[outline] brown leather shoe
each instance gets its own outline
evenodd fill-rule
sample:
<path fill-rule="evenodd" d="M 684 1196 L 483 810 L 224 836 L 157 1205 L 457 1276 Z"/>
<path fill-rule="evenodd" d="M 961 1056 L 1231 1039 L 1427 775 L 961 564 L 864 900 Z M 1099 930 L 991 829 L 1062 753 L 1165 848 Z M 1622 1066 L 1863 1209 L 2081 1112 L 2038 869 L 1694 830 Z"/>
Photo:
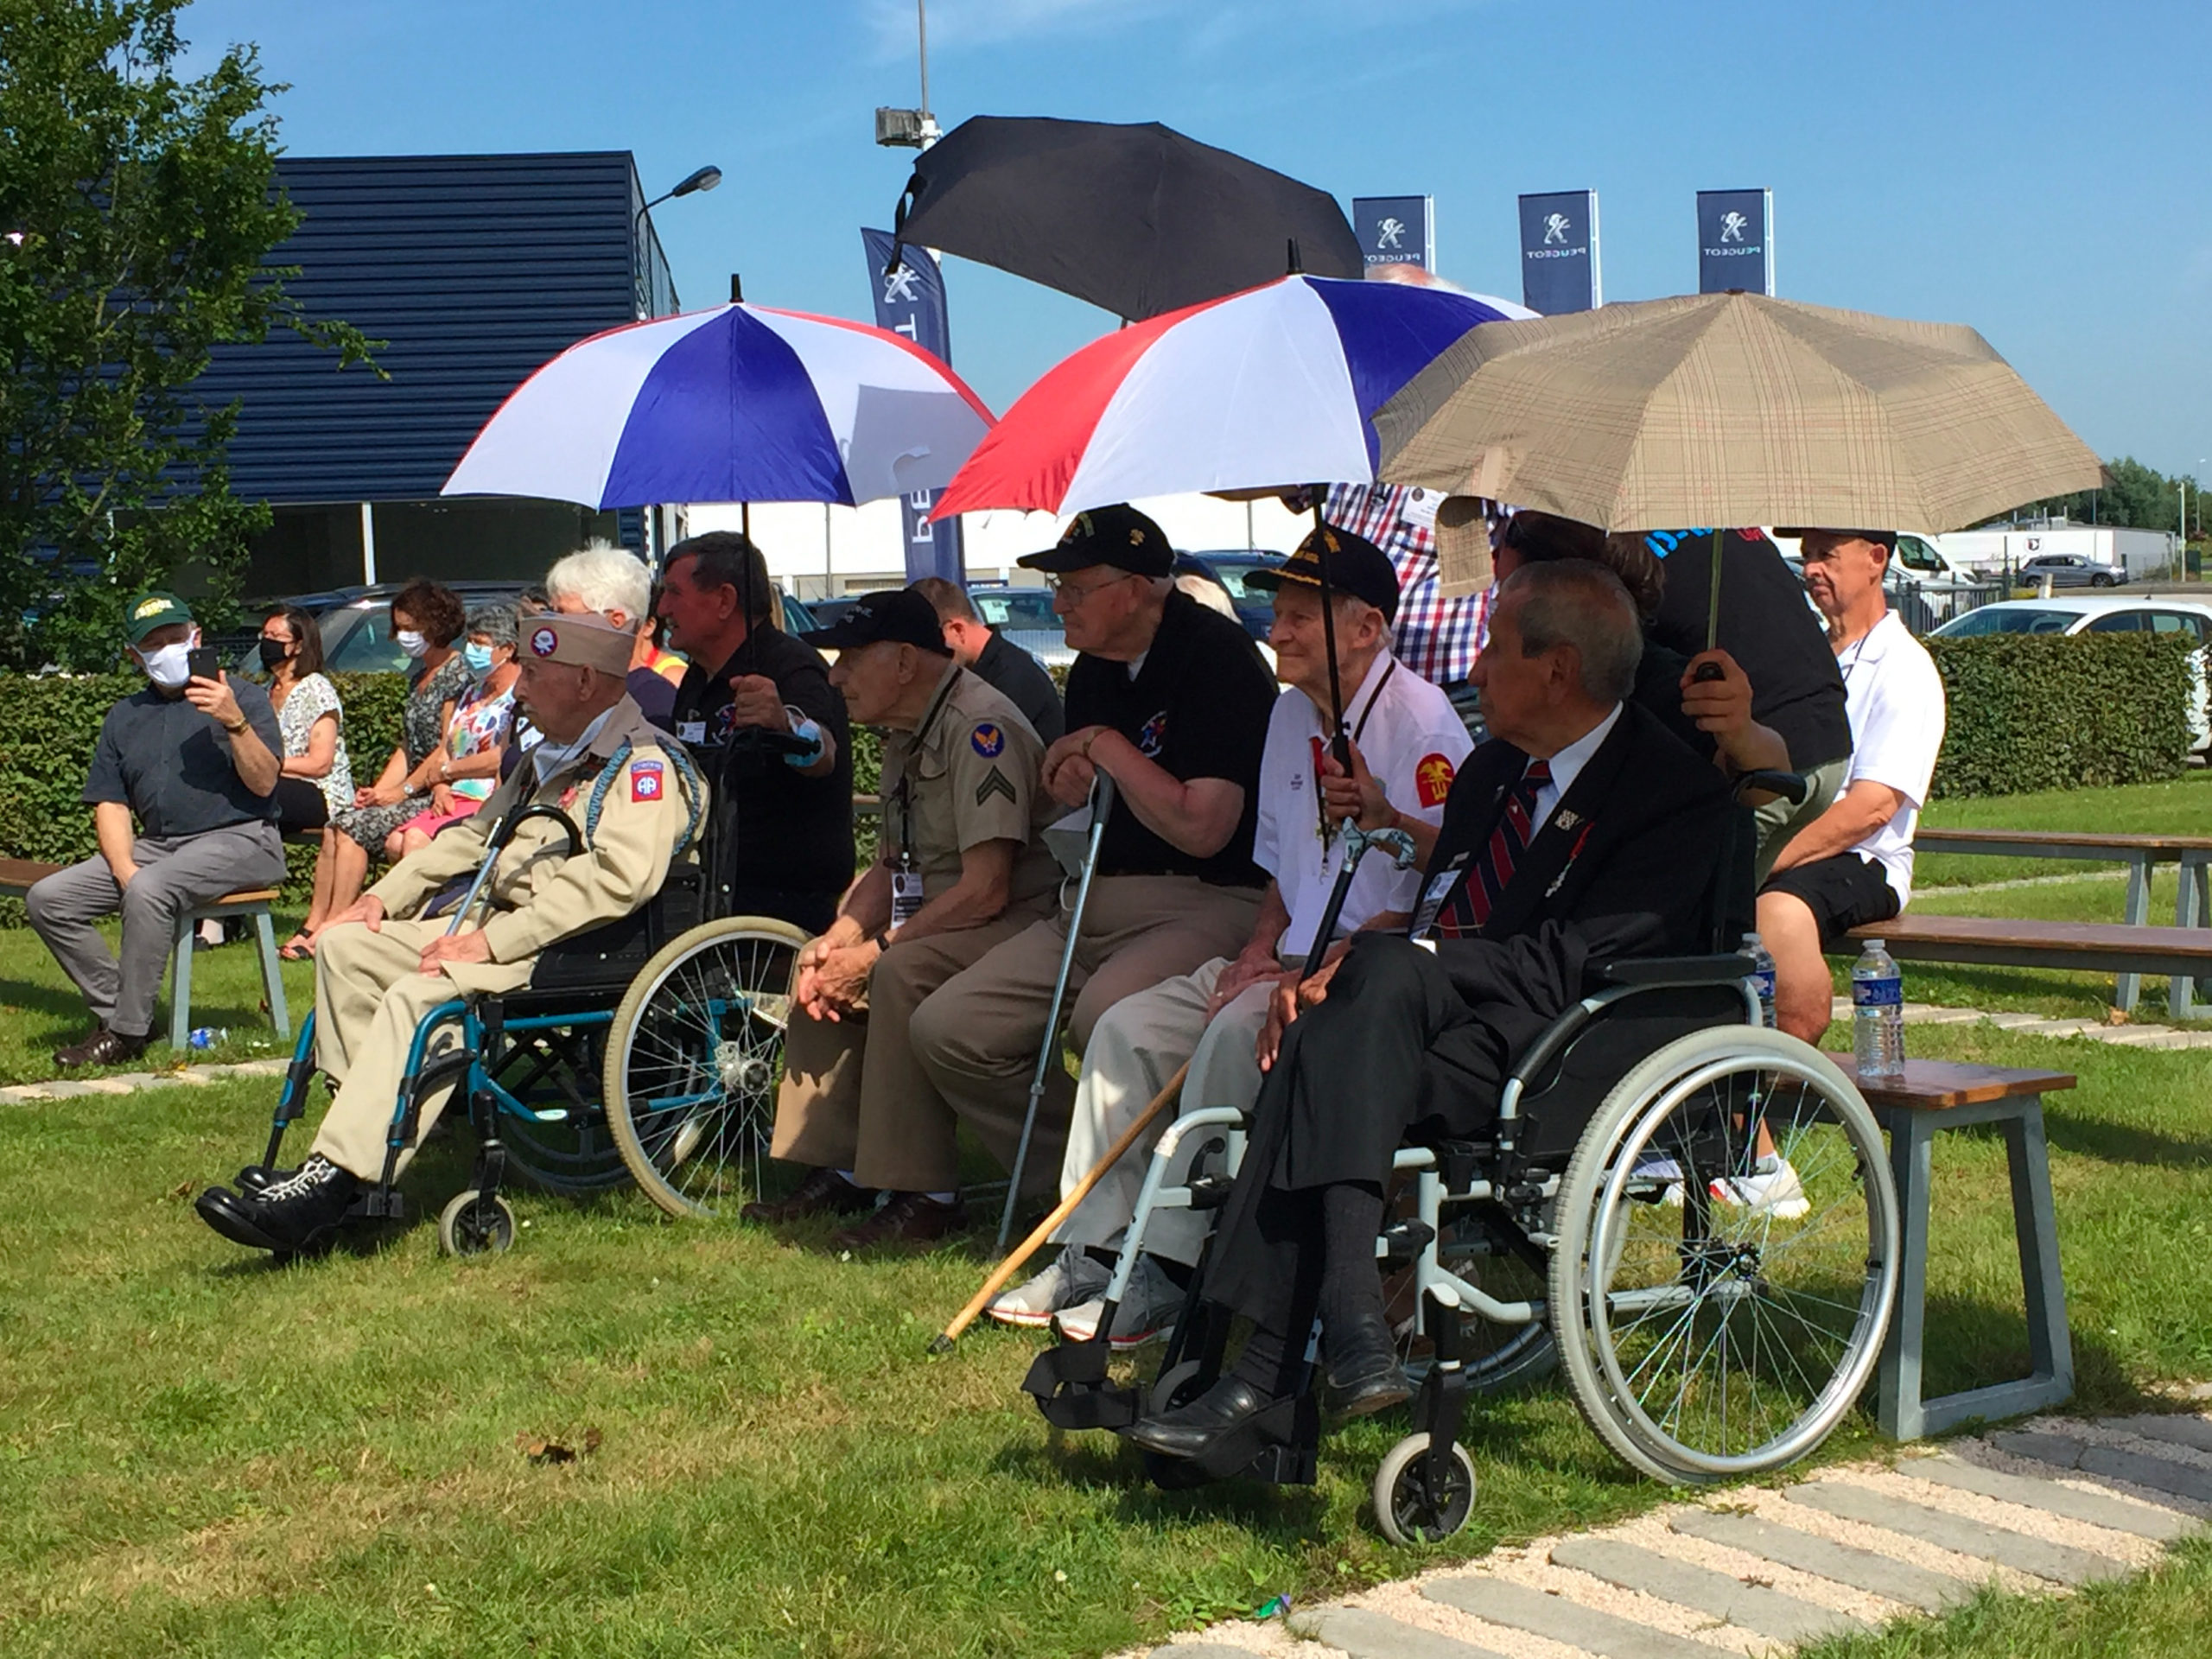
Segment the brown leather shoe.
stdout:
<path fill-rule="evenodd" d="M 102 1027 L 75 1045 L 55 1051 L 52 1057 L 56 1066 L 66 1069 L 125 1063 L 141 1057 L 150 1040 L 147 1035 L 132 1037 Z"/>
<path fill-rule="evenodd" d="M 830 1245 L 844 1250 L 859 1250 L 885 1245 L 912 1247 L 933 1243 L 967 1229 L 970 1222 L 964 1205 L 957 1201 L 948 1204 L 917 1192 L 896 1193 L 872 1216 L 857 1225 L 832 1234 Z"/>
<path fill-rule="evenodd" d="M 740 1214 L 743 1220 L 777 1224 L 791 1223 L 821 1214 L 855 1214 L 872 1209 L 877 1198 L 874 1191 L 856 1185 L 832 1169 L 815 1168 L 792 1193 L 780 1201 L 757 1201 L 742 1205 Z"/>

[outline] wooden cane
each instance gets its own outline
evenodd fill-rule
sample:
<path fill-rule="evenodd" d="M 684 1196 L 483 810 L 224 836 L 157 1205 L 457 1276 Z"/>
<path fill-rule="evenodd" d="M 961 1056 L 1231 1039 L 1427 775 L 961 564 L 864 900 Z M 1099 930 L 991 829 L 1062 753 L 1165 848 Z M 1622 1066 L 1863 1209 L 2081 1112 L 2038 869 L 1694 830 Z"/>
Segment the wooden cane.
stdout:
<path fill-rule="evenodd" d="M 1075 1210 L 1110 1169 L 1130 1150 L 1151 1123 L 1178 1098 L 1189 1069 L 1186 1061 L 1137 1118 L 1056 1208 L 999 1263 L 976 1294 L 939 1335 L 932 1338 L 928 1351 L 932 1355 L 946 1353 L 995 1295 L 1048 1238 L 1052 1230 Z"/>

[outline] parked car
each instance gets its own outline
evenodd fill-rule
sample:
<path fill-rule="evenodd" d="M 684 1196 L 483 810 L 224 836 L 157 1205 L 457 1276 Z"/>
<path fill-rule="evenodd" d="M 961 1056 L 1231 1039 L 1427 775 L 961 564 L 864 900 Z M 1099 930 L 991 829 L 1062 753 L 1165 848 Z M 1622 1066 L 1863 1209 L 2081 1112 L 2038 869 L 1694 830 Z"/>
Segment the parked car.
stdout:
<path fill-rule="evenodd" d="M 1195 575 L 1215 583 L 1225 592 L 1241 622 L 1255 639 L 1265 641 L 1273 623 L 1272 594 L 1246 589 L 1245 579 L 1256 570 L 1278 569 L 1283 562 L 1281 556 L 1268 552 L 1243 550 L 1179 552 L 1174 567 L 1176 575 Z"/>
<path fill-rule="evenodd" d="M 2047 578 L 2053 588 L 2080 587 L 2108 588 L 2125 582 L 2128 578 L 2124 569 L 2096 562 L 2083 555 L 2062 553 L 2040 556 L 2025 561 L 2018 567 L 2018 580 L 2022 586 L 2040 587 Z"/>
<path fill-rule="evenodd" d="M 1935 629 L 1936 638 L 1962 639 L 2010 633 L 2071 635 L 2137 632 L 2183 634 L 2197 642 L 2191 658 L 2196 693 L 2190 714 L 2192 752 L 2202 753 L 2212 747 L 2212 702 L 2208 702 L 2207 653 L 2212 652 L 2212 605 L 2177 599 L 2082 595 L 2063 600 L 2006 601 L 1983 606 Z"/>
<path fill-rule="evenodd" d="M 970 587 L 969 596 L 982 619 L 1010 642 L 1027 651 L 1046 667 L 1065 667 L 1073 663 L 1076 653 L 1067 646 L 1062 620 L 1052 607 L 1052 594 L 1048 588 L 980 584 Z"/>

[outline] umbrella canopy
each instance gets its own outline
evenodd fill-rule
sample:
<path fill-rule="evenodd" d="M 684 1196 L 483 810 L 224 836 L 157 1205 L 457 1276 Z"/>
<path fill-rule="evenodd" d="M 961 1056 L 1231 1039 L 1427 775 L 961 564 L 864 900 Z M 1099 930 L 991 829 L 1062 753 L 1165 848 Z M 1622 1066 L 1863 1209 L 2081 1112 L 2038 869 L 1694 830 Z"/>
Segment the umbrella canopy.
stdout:
<path fill-rule="evenodd" d="M 942 486 L 993 424 L 990 411 L 948 367 L 899 335 L 861 324 L 741 303 L 619 327 L 573 346 L 524 381 L 482 429 L 440 493 L 443 495 L 503 494 L 566 500 L 601 509 L 669 502 L 820 501 L 847 505 Z"/>
<path fill-rule="evenodd" d="M 1686 524 L 1806 524 L 1937 532 L 1972 524 L 2023 502 L 2100 486 L 2098 460 L 1975 330 L 1961 326 L 1911 322 L 1737 293 L 1609 305 L 1595 311 L 1478 328 L 1444 353 L 1376 415 L 1384 480 L 1513 501 L 1612 530 Z"/>
<path fill-rule="evenodd" d="M 1067 512 L 1131 499 L 1177 493 L 1372 479 L 1378 449 L 1372 414 L 1444 349 L 1479 323 L 1535 315 L 1509 302 L 1431 287 L 1294 276 L 1134 326 L 1096 340 L 1053 367 L 1015 404 L 938 499 L 935 516 L 999 506 Z"/>
<path fill-rule="evenodd" d="M 1339 206 L 1328 194 L 1156 124 L 1119 124 L 1046 118 L 977 117 L 964 122 L 918 158 L 894 226 L 900 243 L 963 255 L 1091 302 L 1127 321 L 1142 320 L 1256 285 L 1285 272 L 1288 243 L 1297 243 L 1300 270 L 1349 279 L 1363 274 L 1363 252 Z"/>

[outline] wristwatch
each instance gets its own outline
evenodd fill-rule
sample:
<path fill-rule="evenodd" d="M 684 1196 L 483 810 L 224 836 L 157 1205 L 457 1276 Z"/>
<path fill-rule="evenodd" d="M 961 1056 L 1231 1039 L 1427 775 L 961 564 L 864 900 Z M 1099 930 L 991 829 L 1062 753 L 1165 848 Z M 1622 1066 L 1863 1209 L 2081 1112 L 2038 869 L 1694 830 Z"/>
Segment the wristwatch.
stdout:
<path fill-rule="evenodd" d="M 241 734 L 249 729 L 251 722 L 243 719 L 235 725 L 226 724 L 224 728 L 227 734 L 234 736 Z"/>

